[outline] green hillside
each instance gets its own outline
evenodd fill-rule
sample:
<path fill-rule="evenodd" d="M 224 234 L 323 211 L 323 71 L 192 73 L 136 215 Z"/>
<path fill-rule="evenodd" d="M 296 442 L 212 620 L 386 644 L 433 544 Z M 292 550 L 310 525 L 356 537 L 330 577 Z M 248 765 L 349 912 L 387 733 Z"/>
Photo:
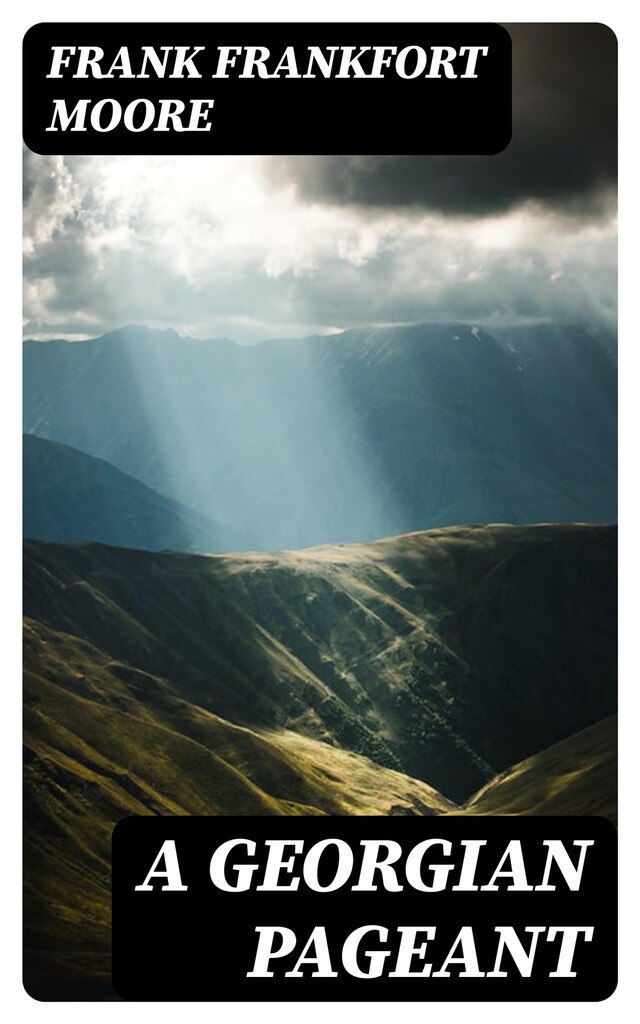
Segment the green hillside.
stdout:
<path fill-rule="evenodd" d="M 615 712 L 615 531 L 604 527 L 493 527 L 414 534 L 360 546 L 235 556 L 163 554 L 90 545 L 68 546 L 29 541 L 25 545 L 25 972 L 29 991 L 44 998 L 110 998 L 109 964 L 110 836 L 114 823 L 128 814 L 304 814 L 614 813 L 614 726 L 595 724 Z"/>
<path fill-rule="evenodd" d="M 130 814 L 520 814 L 604 814 L 615 820 L 616 717 L 606 720 L 504 772 L 459 809 L 423 782 L 386 769 L 363 757 L 291 732 L 259 732 L 239 727 L 171 695 L 164 681 L 149 676 L 138 680 L 140 697 L 123 678 L 122 666 L 85 643 L 26 620 L 25 711 L 25 979 L 30 993 L 48 999 L 113 999 L 110 978 L 110 842 L 113 823 Z"/>
<path fill-rule="evenodd" d="M 25 550 L 25 613 L 42 624 L 84 640 L 122 664 L 132 687 L 147 675 L 163 678 L 175 694 L 239 724 L 263 728 L 284 728 L 337 745 L 425 781 L 460 803 L 499 771 L 615 712 L 616 533 L 612 528 L 581 526 L 515 527 L 495 526 L 430 531 L 363 545 L 281 553 L 207 557 L 129 551 L 92 545 L 68 547 L 29 542 Z"/>
<path fill-rule="evenodd" d="M 256 814 L 260 815 L 341 814 L 429 814 L 444 812 L 452 806 L 428 785 L 385 768 L 355 754 L 287 733 L 260 733 L 230 723 L 175 696 L 164 680 L 131 669 L 84 641 L 26 619 L 25 634 L 25 979 L 30 993 L 45 998 L 110 998 L 110 841 L 114 822 L 130 814 Z"/>
<path fill-rule="evenodd" d="M 466 805 L 465 812 L 471 814 L 599 815 L 617 822 L 617 715 L 603 721 L 510 768 L 483 787 Z"/>

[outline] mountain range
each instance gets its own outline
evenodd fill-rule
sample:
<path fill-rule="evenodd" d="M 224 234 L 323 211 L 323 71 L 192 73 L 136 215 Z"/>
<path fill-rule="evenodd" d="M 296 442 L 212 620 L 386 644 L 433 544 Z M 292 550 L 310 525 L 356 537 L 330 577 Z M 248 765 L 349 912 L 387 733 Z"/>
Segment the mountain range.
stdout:
<path fill-rule="evenodd" d="M 40 999 L 113 999 L 110 977 L 110 839 L 113 825 L 127 814 L 385 815 L 616 814 L 616 528 L 616 461 L 616 372 L 614 339 L 603 331 L 536 324 L 489 333 L 471 324 L 426 324 L 266 342 L 252 348 L 130 327 L 88 342 L 27 342 L 24 347 L 25 984 Z"/>
<path fill-rule="evenodd" d="M 298 548 L 324 543 L 365 541 L 421 529 L 471 523 L 612 522 L 616 520 L 616 372 L 613 338 L 601 331 L 537 324 L 492 334 L 463 324 L 425 324 L 416 326 L 350 330 L 338 335 L 273 341 L 246 348 L 227 341 L 201 341 L 147 328 L 126 328 L 88 342 L 27 342 L 24 346 L 24 431 L 94 456 L 218 524 L 217 536 L 224 540 L 223 523 L 233 527 L 228 550 Z M 200 548 L 202 532 L 196 527 L 186 549 Z"/>

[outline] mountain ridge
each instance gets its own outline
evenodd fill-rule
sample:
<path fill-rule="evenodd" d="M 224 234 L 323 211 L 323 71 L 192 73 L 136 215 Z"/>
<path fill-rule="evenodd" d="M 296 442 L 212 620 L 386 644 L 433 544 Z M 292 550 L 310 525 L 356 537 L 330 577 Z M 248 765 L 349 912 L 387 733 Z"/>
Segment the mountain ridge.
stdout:
<path fill-rule="evenodd" d="M 248 541 L 239 532 L 214 521 L 159 493 L 105 461 L 89 455 L 69 446 L 44 440 L 34 435 L 23 435 L 23 533 L 25 537 L 62 543 L 96 541 L 116 546 L 162 550 L 189 550 L 212 551 L 247 547 Z"/>
<path fill-rule="evenodd" d="M 269 550 L 339 542 L 350 543 L 429 528 L 473 522 L 613 522 L 616 518 L 616 383 L 610 336 L 596 337 L 582 329 L 545 325 L 501 331 L 499 340 L 482 329 L 458 324 L 426 324 L 399 328 L 355 329 L 336 335 L 267 341 L 249 348 L 223 341 L 209 342 L 133 329 L 85 343 L 25 343 L 25 430 L 102 458 L 153 488 L 247 535 L 251 547 Z"/>
<path fill-rule="evenodd" d="M 24 568 L 25 639 L 24 732 L 25 982 L 30 995 L 44 999 L 110 999 L 110 844 L 113 824 L 128 814 L 384 815 L 615 813 L 615 528 L 568 526 L 450 528 L 348 547 L 336 545 L 304 551 L 206 555 L 26 541 Z"/>
<path fill-rule="evenodd" d="M 167 554 L 84 545 L 60 546 L 34 541 L 25 544 L 25 613 L 50 628 L 76 635 L 138 671 L 170 680 L 182 697 L 240 724 L 263 728 L 288 728 L 369 756 L 382 765 L 422 779 L 458 802 L 504 768 L 615 711 L 615 529 L 589 526 L 483 527 L 434 531 L 349 547 L 333 547 L 297 552 L 214 555 Z"/>

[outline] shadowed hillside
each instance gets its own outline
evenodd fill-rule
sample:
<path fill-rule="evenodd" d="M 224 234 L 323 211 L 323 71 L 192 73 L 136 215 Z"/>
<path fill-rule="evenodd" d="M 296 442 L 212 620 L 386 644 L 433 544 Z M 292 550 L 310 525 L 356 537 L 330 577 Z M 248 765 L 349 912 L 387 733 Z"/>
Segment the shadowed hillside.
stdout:
<path fill-rule="evenodd" d="M 112 999 L 109 956 L 111 843 L 112 826 L 125 815 L 222 814 L 297 815 L 304 814 L 433 814 L 451 809 L 451 804 L 426 784 L 381 767 L 363 757 L 290 733 L 257 732 L 230 723 L 176 696 L 166 681 L 119 662 L 87 642 L 28 619 L 25 623 L 25 818 L 24 841 L 25 883 L 25 981 L 32 996 L 49 999 Z"/>
<path fill-rule="evenodd" d="M 264 728 L 286 728 L 367 756 L 386 766 L 423 779 L 456 801 L 463 800 L 501 770 L 615 711 L 615 529 L 584 527 L 497 527 L 452 529 L 389 539 L 370 545 L 273 554 L 205 557 L 146 553 L 97 546 L 67 547 L 28 542 L 25 549 L 25 613 L 40 623 L 90 643 L 133 672 L 164 678 L 175 694 L 237 723 Z"/>
<path fill-rule="evenodd" d="M 112 824 L 129 814 L 468 814 L 494 813 L 606 814 L 615 820 L 615 719 L 606 720 L 504 772 L 458 809 L 425 783 L 383 768 L 368 759 L 290 732 L 261 732 L 239 727 L 174 696 L 163 680 L 131 673 L 88 644 L 26 620 L 25 733 L 25 981 L 31 994 L 44 999 L 111 999 L 109 939 L 110 931 L 110 847 Z"/>
<path fill-rule="evenodd" d="M 244 538 L 230 528 L 214 522 L 175 501 L 157 493 L 103 460 L 94 458 L 67 446 L 46 441 L 33 435 L 23 435 L 23 532 L 25 537 L 67 543 L 93 540 L 117 546 L 163 550 L 227 551 L 231 548 L 241 549 L 247 545 Z"/>
<path fill-rule="evenodd" d="M 600 815 L 616 823 L 617 819 L 617 716 L 613 716 L 592 726 L 507 770 L 483 787 L 465 806 L 465 813 L 476 814 Z"/>
<path fill-rule="evenodd" d="M 127 814 L 282 814 L 614 813 L 615 732 L 610 723 L 593 726 L 615 710 L 615 529 L 589 526 L 524 528 L 496 526 L 445 530 L 393 538 L 375 544 L 263 555 L 203 556 L 27 542 L 25 546 L 25 788 L 26 978 L 30 993 L 46 998 L 110 998 L 109 931 L 110 834 L 114 823 Z"/>

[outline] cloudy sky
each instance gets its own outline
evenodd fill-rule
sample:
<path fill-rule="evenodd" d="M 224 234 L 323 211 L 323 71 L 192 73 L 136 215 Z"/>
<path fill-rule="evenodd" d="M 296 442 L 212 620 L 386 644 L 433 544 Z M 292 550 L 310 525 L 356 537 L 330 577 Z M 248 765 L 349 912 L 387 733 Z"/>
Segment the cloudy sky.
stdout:
<path fill-rule="evenodd" d="M 616 154 L 615 40 L 602 26 L 510 26 L 514 49 L 514 117 L 512 142 L 504 153 L 493 157 L 324 156 L 320 157 L 48 157 L 25 153 L 25 336 L 85 338 L 134 321 L 202 337 L 226 336 L 244 343 L 269 337 L 338 330 L 349 326 L 454 319 L 492 325 L 541 318 L 615 325 L 616 247 L 615 192 Z M 427 126 L 416 116 L 416 132 Z"/>

